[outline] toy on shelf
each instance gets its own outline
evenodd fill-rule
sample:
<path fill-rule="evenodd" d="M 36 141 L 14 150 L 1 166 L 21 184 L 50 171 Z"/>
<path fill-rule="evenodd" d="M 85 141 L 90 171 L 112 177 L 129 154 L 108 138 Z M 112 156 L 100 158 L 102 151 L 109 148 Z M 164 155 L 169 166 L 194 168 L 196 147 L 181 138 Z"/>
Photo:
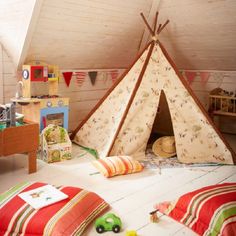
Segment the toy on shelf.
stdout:
<path fill-rule="evenodd" d="M 27 65 L 23 65 L 22 70 L 22 80 L 18 82 L 18 86 L 17 90 L 23 90 L 16 92 L 16 97 L 11 99 L 14 103 L 22 104 L 22 112 L 25 118 L 32 121 L 40 124 L 40 131 L 42 131 L 47 125 L 52 124 L 59 125 L 68 130 L 69 99 L 70 98 L 61 97 L 58 95 L 58 91 L 59 71 L 58 66 L 54 65 L 50 65 L 42 62 L 36 61 L 38 62 L 33 62 Z"/>
<path fill-rule="evenodd" d="M 102 233 L 108 231 L 112 231 L 116 233 L 119 233 L 121 229 L 122 225 L 121 221 L 119 217 L 112 213 L 108 213 L 99 218 L 95 221 L 95 226 L 96 230 L 98 233 Z"/>
<path fill-rule="evenodd" d="M 41 136 L 41 153 L 40 158 L 48 163 L 56 162 L 64 160 L 68 160 L 71 159 L 72 144 L 70 140 L 69 136 L 66 130 L 67 129 L 62 128 L 62 127 L 50 124 L 42 131 Z"/>
<path fill-rule="evenodd" d="M 29 65 L 23 65 L 22 70 L 23 93 L 23 98 L 32 98 L 32 96 L 36 95 L 38 89 L 37 87 L 38 87 L 36 83 L 43 82 L 47 82 L 46 84 L 48 88 L 48 94 L 52 96 L 52 95 L 56 95 L 58 93 L 58 89 L 59 71 L 58 66 L 54 65 L 49 65 L 45 63 L 41 62 L 36 62 Z M 34 86 L 36 86 L 36 89 L 35 88 Z"/>
<path fill-rule="evenodd" d="M 11 103 L 4 105 L 0 105 L 0 130 L 2 130 L 2 129 L 14 126 L 18 126 L 22 124 L 23 122 L 23 115 L 15 112 L 15 105 Z"/>

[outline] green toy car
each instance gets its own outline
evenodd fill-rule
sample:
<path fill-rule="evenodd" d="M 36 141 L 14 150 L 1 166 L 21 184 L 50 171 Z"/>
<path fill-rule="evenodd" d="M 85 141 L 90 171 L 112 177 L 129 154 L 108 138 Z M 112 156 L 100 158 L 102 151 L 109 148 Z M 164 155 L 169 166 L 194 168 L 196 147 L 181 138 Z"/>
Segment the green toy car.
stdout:
<path fill-rule="evenodd" d="M 98 233 L 102 233 L 106 231 L 112 231 L 116 233 L 120 232 L 122 224 L 120 218 L 115 215 L 116 214 L 110 213 L 108 213 L 103 216 L 99 218 L 95 221 L 95 226 L 96 230 Z"/>

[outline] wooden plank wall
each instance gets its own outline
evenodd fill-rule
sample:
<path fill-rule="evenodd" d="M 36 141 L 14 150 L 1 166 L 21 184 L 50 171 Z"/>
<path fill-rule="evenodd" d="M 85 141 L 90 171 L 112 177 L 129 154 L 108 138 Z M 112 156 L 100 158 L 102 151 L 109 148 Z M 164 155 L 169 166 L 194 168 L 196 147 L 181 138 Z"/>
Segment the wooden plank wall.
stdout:
<path fill-rule="evenodd" d="M 3 93 L 4 89 L 3 85 L 4 87 L 3 80 L 3 51 L 1 43 L 0 46 L 0 104 L 4 103 L 3 102 Z"/>
<path fill-rule="evenodd" d="M 1 90 L 1 103 L 8 103 L 10 102 L 10 98 L 14 97 L 16 92 L 16 80 L 17 82 L 16 70 L 11 58 L 9 56 L 3 47 L 1 47 L 2 49 L 0 53 L 3 56 L 0 56 L 0 64 L 2 65 L 2 69 L 0 66 L 0 75 L 1 73 L 2 75 L 2 81 L 1 79 L 1 75 L 0 76 L 0 89 L 1 87 L 1 82 L 3 86 L 3 90 Z"/>
<path fill-rule="evenodd" d="M 90 111 L 105 94 L 107 90 L 111 87 L 113 83 L 112 79 L 111 74 L 112 69 L 108 70 L 92 70 L 97 72 L 97 76 L 94 86 L 91 82 L 88 73 L 89 70 L 72 70 L 73 74 L 70 85 L 71 86 L 67 87 L 62 76 L 59 83 L 59 95 L 70 98 L 69 124 L 69 130 L 74 130 Z M 86 74 L 83 84 L 79 85 L 76 78 L 75 72 L 85 72 Z M 122 69 L 115 70 L 120 74 L 125 70 Z"/>

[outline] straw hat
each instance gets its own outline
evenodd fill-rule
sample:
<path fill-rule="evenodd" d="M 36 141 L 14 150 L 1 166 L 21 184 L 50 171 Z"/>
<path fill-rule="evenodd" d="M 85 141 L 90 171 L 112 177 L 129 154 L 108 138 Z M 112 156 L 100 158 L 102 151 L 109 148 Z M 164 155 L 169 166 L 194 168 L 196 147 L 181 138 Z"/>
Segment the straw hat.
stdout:
<path fill-rule="evenodd" d="M 160 157 L 164 157 L 166 158 L 174 156 L 176 153 L 175 141 L 174 136 L 165 136 L 158 139 L 153 143 L 152 150 L 155 155 Z"/>

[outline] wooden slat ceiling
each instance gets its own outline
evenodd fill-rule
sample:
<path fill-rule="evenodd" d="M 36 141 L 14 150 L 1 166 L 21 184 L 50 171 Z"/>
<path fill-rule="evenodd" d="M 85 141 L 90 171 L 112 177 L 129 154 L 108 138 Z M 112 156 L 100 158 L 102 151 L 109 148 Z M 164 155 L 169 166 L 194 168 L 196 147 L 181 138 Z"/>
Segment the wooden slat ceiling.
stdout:
<path fill-rule="evenodd" d="M 159 8 L 160 10 L 160 18 L 163 22 L 167 18 L 171 21 L 161 35 L 162 41 L 168 51 L 172 56 L 179 69 L 201 69 L 232 70 L 236 70 L 236 0 L 182 0 L 180 1 L 166 0 L 160 2 Z"/>
<path fill-rule="evenodd" d="M 142 40 L 145 28 L 140 15 L 141 11 L 147 16 L 154 16 L 153 11 L 153 6 L 157 6 L 155 10 L 159 10 L 159 20 L 163 23 L 167 18 L 171 21 L 161 35 L 161 40 L 177 65 L 179 69 L 224 70 L 236 70 L 236 0 L 183 0 L 179 1 L 169 0 L 128 0 L 124 1 L 110 0 L 44 0 L 25 61 L 38 60 L 42 60 L 59 65 L 61 69 L 86 68 L 127 68 L 138 52 L 140 45 L 144 45 Z"/>
<path fill-rule="evenodd" d="M 35 30 L 27 56 L 27 60 L 43 60 L 57 64 L 62 68 L 123 68 L 127 66 L 135 56 L 138 50 L 144 30 L 144 26 L 140 17 L 140 12 L 144 12 L 148 16 L 153 0 L 118 1 L 116 0 L 66 0 L 62 1 L 54 0 L 44 0 L 37 26 Z"/>

